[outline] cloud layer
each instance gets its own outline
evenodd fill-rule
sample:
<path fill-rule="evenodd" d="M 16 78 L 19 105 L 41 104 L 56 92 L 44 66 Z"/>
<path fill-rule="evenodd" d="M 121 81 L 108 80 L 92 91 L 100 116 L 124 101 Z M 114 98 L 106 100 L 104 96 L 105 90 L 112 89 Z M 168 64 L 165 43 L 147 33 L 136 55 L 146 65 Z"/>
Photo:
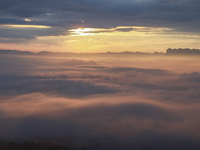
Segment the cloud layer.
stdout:
<path fill-rule="evenodd" d="M 122 59 L 120 57 L 104 58 L 101 57 L 95 58 L 95 53 L 92 57 L 79 56 L 78 58 L 31 56 L 7 56 L 1 59 L 0 79 L 1 83 L 0 88 L 0 126 L 1 138 L 12 138 L 29 137 L 30 139 L 38 136 L 49 137 L 80 137 L 91 138 L 110 137 L 124 139 L 124 142 L 135 145 L 141 146 L 141 144 L 152 147 L 176 149 L 182 144 L 181 148 L 186 147 L 198 148 L 199 132 L 199 127 L 200 123 L 199 118 L 200 102 L 199 104 L 200 76 L 198 65 L 191 73 L 190 68 L 186 66 L 181 70 L 177 72 L 176 68 L 182 62 L 186 60 L 180 58 L 163 56 L 151 57 L 144 57 L 141 59 L 138 55 L 133 58 Z M 187 58 L 191 64 L 196 59 L 196 64 L 200 63 L 198 59 L 194 58 Z M 173 62 L 174 66 L 169 69 L 165 62 Z M 162 64 L 157 63 L 160 59 L 164 60 Z M 172 141 L 176 144 L 172 147 Z M 158 138 L 161 143 L 157 144 Z M 136 65 L 141 68 L 135 68 Z"/>
<path fill-rule="evenodd" d="M 0 24 L 9 24 L 32 25 L 39 25 L 52 26 L 53 28 L 46 30 L 39 31 L 29 30 L 26 35 L 22 35 L 20 30 L 13 29 L 15 34 L 22 38 L 33 38 L 35 34 L 35 36 L 41 36 L 43 35 L 48 36 L 67 35 L 69 29 L 74 29 L 78 27 L 101 28 L 110 28 L 118 26 L 145 26 L 174 28 L 175 29 L 185 31 L 192 31 L 199 32 L 199 13 L 200 15 L 199 6 L 199 2 L 195 0 L 180 0 L 176 1 L 156 0 L 145 1 L 141 0 L 135 0 L 131 1 L 127 0 L 122 1 L 110 0 L 112 1 L 98 0 L 93 1 L 91 0 L 48 0 L 36 1 L 28 0 L 30 1 L 18 0 L 17 2 L 13 0 L 1 0 L 0 17 Z M 5 34 L 1 34 L 1 36 L 6 38 L 10 37 L 9 32 L 4 29 Z M 14 35 L 12 33 L 12 37 L 16 37 Z"/>

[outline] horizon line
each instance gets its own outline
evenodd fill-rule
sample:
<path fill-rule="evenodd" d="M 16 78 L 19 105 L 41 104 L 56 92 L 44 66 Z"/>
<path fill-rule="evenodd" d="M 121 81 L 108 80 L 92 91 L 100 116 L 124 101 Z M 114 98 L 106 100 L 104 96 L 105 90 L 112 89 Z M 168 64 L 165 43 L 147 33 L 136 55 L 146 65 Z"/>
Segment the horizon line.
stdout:
<path fill-rule="evenodd" d="M 0 54 L 10 54 L 12 53 L 15 54 L 13 53 L 17 54 L 15 53 L 21 54 L 19 53 L 28 54 L 34 54 L 32 55 L 37 54 L 148 54 L 146 55 L 156 54 L 160 55 L 167 54 L 172 55 L 177 54 L 175 55 L 180 54 L 187 54 L 191 55 L 192 53 L 192 55 L 197 54 L 199 55 L 200 53 L 200 49 L 181 48 L 176 49 L 178 48 L 171 49 L 173 48 L 169 48 L 164 52 L 156 52 L 158 51 L 150 52 L 134 51 L 127 51 L 115 52 L 111 51 L 103 52 L 93 52 L 95 53 L 91 52 L 63 52 L 59 51 L 61 52 L 53 51 L 41 51 L 37 52 L 29 51 L 18 50 L 14 49 L 15 50 L 7 49 L 0 49 L 0 52 L 5 52 Z"/>

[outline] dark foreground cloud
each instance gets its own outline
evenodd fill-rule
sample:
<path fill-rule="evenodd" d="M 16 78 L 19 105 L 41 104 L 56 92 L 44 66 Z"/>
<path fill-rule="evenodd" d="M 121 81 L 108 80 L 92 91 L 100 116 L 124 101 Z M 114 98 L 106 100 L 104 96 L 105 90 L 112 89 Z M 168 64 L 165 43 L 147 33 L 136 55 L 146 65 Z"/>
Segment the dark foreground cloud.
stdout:
<path fill-rule="evenodd" d="M 63 139 L 73 137 L 76 146 L 80 146 L 77 142 L 81 140 L 84 141 L 81 145 L 85 146 L 89 143 L 93 145 L 100 139 L 108 140 L 107 143 L 101 143 L 100 146 L 109 146 L 106 144 L 114 144 L 114 146 L 122 145 L 118 149 L 122 149 L 126 146 L 145 147 L 165 149 L 190 148 L 199 148 L 198 139 L 199 141 L 199 131 L 198 126 L 200 122 L 198 122 L 199 106 L 190 105 L 190 108 L 185 105 L 180 107 L 179 104 L 175 105 L 167 105 L 163 103 L 154 103 L 153 101 L 145 99 L 141 97 L 136 97 L 132 96 L 128 97 L 122 96 L 95 98 L 88 101 L 82 102 L 78 100 L 52 98 L 39 94 L 32 94 L 30 95 L 26 95 L 13 99 L 3 106 L 8 112 L 4 113 L 4 117 L 1 117 L 1 137 L 10 139 L 18 137 L 20 140 L 35 139 L 57 137 L 62 143 L 67 145 L 67 140 L 63 142 Z M 118 143 L 113 143 L 107 139 L 118 139 Z M 14 108 L 13 106 L 17 106 L 19 108 Z M 96 138 L 96 142 L 92 141 Z M 131 102 L 127 102 L 128 99 Z"/>
<path fill-rule="evenodd" d="M 0 125 L 1 139 L 9 139 L 31 140 L 44 138 L 50 141 L 53 138 L 66 145 L 70 140 L 72 145 L 84 147 L 90 143 L 89 149 L 95 149 L 99 142 L 99 149 L 146 149 L 181 149 L 199 149 L 199 128 L 200 122 L 199 118 L 200 108 L 199 98 L 200 82 L 200 74 L 197 66 L 193 66 L 193 60 L 197 65 L 200 61 L 196 58 L 187 58 L 187 62 L 191 65 L 185 67 L 181 72 L 174 72 L 181 61 L 186 61 L 186 58 L 166 57 L 161 56 L 147 57 L 143 56 L 142 62 L 140 56 L 128 59 L 120 59 L 122 56 L 110 58 L 101 57 L 95 58 L 95 55 L 89 56 L 70 57 L 20 56 L 11 56 L 7 55 L 0 59 Z M 171 67 L 163 70 L 168 63 Z M 139 68 L 136 68 L 136 63 Z M 174 65 L 171 65 L 172 61 Z"/>

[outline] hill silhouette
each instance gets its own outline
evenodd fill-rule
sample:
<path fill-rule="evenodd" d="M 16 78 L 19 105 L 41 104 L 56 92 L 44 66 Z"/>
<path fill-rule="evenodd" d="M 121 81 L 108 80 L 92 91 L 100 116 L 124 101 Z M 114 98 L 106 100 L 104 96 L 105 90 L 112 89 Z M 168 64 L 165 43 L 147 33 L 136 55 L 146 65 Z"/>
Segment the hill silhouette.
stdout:
<path fill-rule="evenodd" d="M 166 52 L 166 55 L 200 55 L 200 50 L 198 49 L 191 49 L 188 48 L 182 49 L 183 48 L 175 49 L 168 48 Z"/>
<path fill-rule="evenodd" d="M 32 55 L 41 56 L 62 56 L 79 55 L 87 55 L 85 56 L 94 55 L 116 55 L 114 56 L 119 55 L 128 55 L 126 56 L 135 55 L 149 56 L 154 55 L 164 55 L 164 53 L 160 52 L 149 53 L 143 52 L 137 52 L 139 51 L 133 52 L 129 51 L 117 52 L 113 52 L 97 53 L 81 53 L 65 52 L 57 52 L 43 51 L 36 53 L 28 51 L 11 50 L 0 50 L 0 55 L 30 55 L 34 56 Z"/>
<path fill-rule="evenodd" d="M 36 53 L 28 51 L 10 50 L 0 50 L 0 55 L 19 55 L 24 56 L 22 55 L 41 56 L 71 56 L 78 55 L 85 56 L 98 55 L 102 56 L 111 55 L 115 56 L 119 55 L 134 56 L 154 56 L 165 55 L 170 56 L 177 55 L 175 56 L 182 55 L 200 55 L 200 50 L 198 49 L 181 48 L 175 49 L 168 48 L 166 51 L 166 53 L 161 52 L 157 52 L 155 51 L 154 53 L 138 52 L 139 51 L 134 52 L 128 51 L 118 52 L 114 52 L 96 53 L 82 53 L 64 52 L 57 52 L 43 51 Z"/>

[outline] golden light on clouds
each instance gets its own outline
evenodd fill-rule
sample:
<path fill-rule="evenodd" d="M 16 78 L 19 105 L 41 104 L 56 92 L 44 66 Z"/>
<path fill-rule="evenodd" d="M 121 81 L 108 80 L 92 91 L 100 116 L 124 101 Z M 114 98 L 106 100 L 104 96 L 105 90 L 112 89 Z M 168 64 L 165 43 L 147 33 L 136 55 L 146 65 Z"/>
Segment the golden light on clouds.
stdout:
<path fill-rule="evenodd" d="M 93 0 L 0 0 L 0 126 L 0 149 L 74 149 L 98 149 L 109 150 L 116 149 L 120 150 L 133 149 L 186 150 L 200 150 L 200 60 L 200 23 L 199 19 L 200 13 L 200 0 L 113 0 L 109 1 Z"/>
<path fill-rule="evenodd" d="M 10 25 L 0 25 L 0 28 L 53 28 L 51 26 L 37 25 L 15 25 L 17 24 L 12 25 L 8 24 Z M 29 18 L 28 20 L 25 19 L 25 21 L 28 21 L 29 20 L 30 22 Z"/>
<path fill-rule="evenodd" d="M 156 51 L 161 52 L 165 52 L 167 48 L 172 47 L 190 47 L 195 44 L 200 46 L 200 44 L 198 44 L 199 36 L 195 36 L 190 33 L 183 33 L 171 28 L 152 27 L 138 26 L 117 26 L 119 27 L 106 29 L 100 28 L 86 28 L 70 29 L 69 31 L 70 33 L 68 37 L 67 35 L 64 43 L 62 43 L 63 47 L 67 47 L 69 51 L 76 52 L 106 52 L 110 51 L 114 52 L 129 51 L 133 51 L 152 52 Z"/>
<path fill-rule="evenodd" d="M 125 35 L 125 36 L 129 33 L 136 33 L 136 32 L 141 34 L 142 32 L 147 33 L 163 33 L 173 31 L 173 29 L 169 28 L 164 28 L 148 27 L 132 26 L 119 26 L 119 27 L 107 29 L 99 28 L 85 28 L 71 29 L 69 30 L 71 34 L 71 36 L 89 36 L 87 35 L 93 36 L 101 34 L 106 35 L 106 34 L 109 35 L 114 34 L 121 35 Z"/>
<path fill-rule="evenodd" d="M 170 40 L 167 33 L 169 33 L 173 32 L 173 29 L 169 28 L 144 27 L 138 26 L 119 26 L 115 28 L 106 29 L 100 28 L 87 28 L 69 29 L 70 35 L 71 36 L 67 36 L 65 43 L 67 44 L 66 47 L 71 48 L 69 49 L 78 52 L 100 52 L 115 51 L 119 52 L 120 51 L 134 51 L 153 52 L 156 50 L 159 51 L 159 50 L 164 45 L 164 49 L 165 51 L 167 47 L 161 40 L 165 39 L 164 41 Z M 154 46 L 153 45 L 157 44 L 161 45 L 159 42 L 163 45 L 158 49 L 152 48 Z M 151 51 L 150 51 L 150 47 L 152 50 Z"/>
<path fill-rule="evenodd" d="M 96 30 L 92 28 L 79 28 L 77 29 L 73 29 L 69 30 L 72 34 L 72 36 L 85 36 L 92 35 L 92 33 L 89 33 Z"/>
<path fill-rule="evenodd" d="M 25 18 L 24 20 L 28 22 L 30 22 L 32 20 Z"/>
<path fill-rule="evenodd" d="M 131 51 L 136 52 L 134 51 L 148 52 L 153 53 L 154 51 L 161 52 L 165 52 L 167 48 L 185 47 L 189 47 L 196 48 L 191 45 L 200 46 L 199 39 L 200 41 L 200 36 L 197 34 L 179 32 L 171 28 L 167 28 L 138 26 L 120 26 L 113 28 L 81 28 L 65 30 L 58 30 L 60 32 L 64 34 L 62 35 L 43 36 L 42 31 L 47 29 L 53 33 L 58 29 L 50 26 L 32 25 L 0 25 L 0 29 L 15 29 L 15 31 L 18 31 L 31 28 L 34 29 L 33 33 L 37 32 L 41 33 L 41 36 L 37 36 L 34 38 L 29 39 L 24 42 L 22 38 L 17 40 L 22 40 L 20 43 L 2 43 L 0 44 L 3 49 L 16 49 L 33 51 L 37 52 L 42 51 L 59 51 L 61 52 L 90 53 L 108 52 L 109 51 L 114 52 Z M 45 35 L 48 32 L 44 31 Z"/>

